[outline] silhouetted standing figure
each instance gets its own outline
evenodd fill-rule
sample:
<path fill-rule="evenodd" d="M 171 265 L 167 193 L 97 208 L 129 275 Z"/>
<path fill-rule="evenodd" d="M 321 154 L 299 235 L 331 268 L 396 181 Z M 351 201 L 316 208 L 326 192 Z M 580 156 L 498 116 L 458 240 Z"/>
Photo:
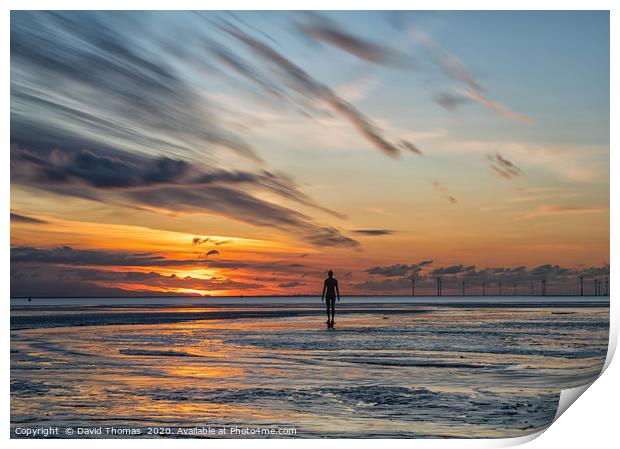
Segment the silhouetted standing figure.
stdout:
<path fill-rule="evenodd" d="M 328 270 L 328 278 L 324 282 L 322 297 L 322 302 L 324 299 L 326 303 L 327 317 L 328 317 L 327 324 L 329 328 L 332 328 L 334 324 L 335 306 L 336 299 L 340 302 L 340 295 L 339 291 L 338 282 L 333 276 L 332 270 Z"/>

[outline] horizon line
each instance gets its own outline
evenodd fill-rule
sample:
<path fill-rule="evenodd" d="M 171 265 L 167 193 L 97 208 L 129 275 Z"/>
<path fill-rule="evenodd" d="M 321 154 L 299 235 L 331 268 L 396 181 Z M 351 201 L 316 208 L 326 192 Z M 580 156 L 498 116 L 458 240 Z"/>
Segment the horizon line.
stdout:
<path fill-rule="evenodd" d="M 77 299 L 81 298 L 86 299 L 143 299 L 166 298 L 280 298 L 303 297 L 312 297 L 321 298 L 320 294 L 294 294 L 290 295 L 139 295 L 135 296 L 131 295 L 123 296 L 87 296 L 83 295 L 73 296 L 10 296 L 10 299 Z M 455 298 L 478 297 L 483 298 L 490 297 L 504 298 L 525 297 L 538 297 L 542 298 L 547 297 L 610 297 L 610 295 L 580 294 L 558 294 L 536 295 L 472 295 L 456 295 L 452 294 L 432 295 L 415 295 L 381 294 L 368 294 L 364 295 L 339 295 L 343 298 L 362 297 L 393 297 L 416 298 L 437 298 L 450 297 Z"/>

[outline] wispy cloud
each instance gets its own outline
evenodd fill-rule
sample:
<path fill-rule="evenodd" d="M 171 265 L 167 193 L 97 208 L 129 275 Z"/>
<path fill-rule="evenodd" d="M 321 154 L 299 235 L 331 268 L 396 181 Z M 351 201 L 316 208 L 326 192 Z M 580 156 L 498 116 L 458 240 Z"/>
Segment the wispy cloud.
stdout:
<path fill-rule="evenodd" d="M 199 237 L 194 237 L 192 240 L 192 245 L 196 246 L 200 245 L 204 243 L 206 243 L 211 239 L 208 237 L 203 238 Z"/>
<path fill-rule="evenodd" d="M 350 102 L 355 102 L 366 98 L 373 89 L 379 85 L 377 78 L 367 75 L 350 81 L 338 86 L 335 90 L 336 94 L 341 97 Z"/>
<path fill-rule="evenodd" d="M 458 203 L 455 197 L 451 195 L 447 187 L 440 182 L 433 179 L 432 184 L 437 194 L 441 197 L 449 201 L 450 203 L 454 204 Z"/>
<path fill-rule="evenodd" d="M 295 281 L 306 272 L 315 277 L 322 275 L 306 265 L 296 261 L 284 260 L 266 260 L 264 256 L 257 260 L 240 260 L 215 257 L 202 257 L 195 252 L 195 258 L 170 258 L 155 252 L 134 252 L 97 249 L 84 249 L 65 246 L 48 248 L 21 246 L 12 246 L 11 251 L 11 294 L 15 296 L 56 295 L 61 296 L 97 294 L 110 294 L 116 296 L 140 294 L 155 294 L 163 290 L 170 292 L 185 290 L 216 290 L 249 289 L 276 288 L 275 282 L 285 283 Z M 198 273 L 204 273 L 206 268 L 219 270 L 217 276 L 174 275 L 176 270 L 182 273 L 199 268 Z M 210 256 L 216 255 L 217 250 L 210 250 Z M 254 282 L 259 280 L 268 284 L 261 284 Z M 235 281 L 230 277 L 235 274 Z"/>
<path fill-rule="evenodd" d="M 485 90 L 481 84 L 477 81 L 472 73 L 462 61 L 454 54 L 444 48 L 440 45 L 429 35 L 423 32 L 414 30 L 411 33 L 415 41 L 424 48 L 432 61 L 449 77 L 454 80 L 465 84 L 470 87 L 464 87 L 460 89 L 458 94 L 443 92 L 439 93 L 434 96 L 434 101 L 445 109 L 454 110 L 458 107 L 473 101 L 486 107 L 499 115 L 515 120 L 529 123 L 534 121 L 529 116 L 512 111 L 505 105 L 497 101 L 489 99 L 481 94 Z"/>
<path fill-rule="evenodd" d="M 204 291 L 224 291 L 250 289 L 262 289 L 266 285 L 256 282 L 238 281 L 230 278 L 220 277 L 208 277 L 178 276 L 174 274 L 166 275 L 152 271 L 148 272 L 138 271 L 116 271 L 99 268 L 52 266 L 46 266 L 44 270 L 37 270 L 31 273 L 27 271 L 12 271 L 11 296 L 44 296 L 57 295 L 61 296 L 100 295 L 121 296 L 125 297 L 149 295 L 153 296 L 195 292 Z M 66 288 L 70 284 L 70 291 Z"/>
<path fill-rule="evenodd" d="M 391 235 L 395 233 L 396 231 L 388 229 L 357 229 L 357 230 L 350 231 L 355 234 L 367 236 L 380 236 Z"/>
<path fill-rule="evenodd" d="M 580 183 L 589 183 L 608 182 L 609 177 L 608 162 L 609 145 L 602 144 L 551 143 L 524 140 L 470 139 L 458 139 L 449 136 L 439 136 L 434 140 L 429 140 L 425 145 L 433 155 L 449 157 L 472 154 L 483 158 L 491 151 L 498 152 L 506 159 L 519 161 L 519 168 L 529 173 L 531 168 L 546 175 L 546 182 L 558 182 L 558 178 Z"/>
<path fill-rule="evenodd" d="M 87 266 L 133 266 L 131 267 L 185 265 L 191 263 L 198 263 L 197 260 L 187 260 L 183 261 L 168 259 L 162 255 L 155 253 L 112 251 L 89 249 L 77 249 L 67 246 L 51 248 L 40 248 L 21 246 L 11 247 L 11 263 L 44 264 L 53 264 Z"/>
<path fill-rule="evenodd" d="M 44 220 L 39 219 L 11 212 L 10 214 L 10 218 L 11 222 L 30 224 L 47 224 L 48 222 Z"/>
<path fill-rule="evenodd" d="M 433 260 L 423 260 L 423 261 L 409 265 L 405 264 L 396 264 L 384 267 L 378 266 L 364 270 L 371 275 L 378 275 L 386 277 L 393 277 L 408 276 L 419 277 L 420 272 L 426 267 L 432 264 Z"/>
<path fill-rule="evenodd" d="M 457 56 L 443 48 L 429 35 L 420 31 L 413 31 L 413 35 L 416 40 L 428 53 L 431 58 L 444 72 L 448 76 L 453 79 L 464 83 L 478 90 L 484 90 L 466 66 Z"/>
<path fill-rule="evenodd" d="M 526 115 L 514 112 L 502 103 L 485 97 L 478 93 L 464 87 L 462 90 L 463 95 L 476 102 L 486 107 L 496 113 L 502 116 L 515 120 L 528 123 L 532 123 L 533 119 Z"/>
<path fill-rule="evenodd" d="M 258 226 L 273 227 L 289 232 L 316 245 L 359 246 L 356 241 L 343 235 L 339 230 L 331 226 L 322 226 L 303 213 L 261 199 L 239 188 L 241 186 L 251 186 L 255 190 L 265 190 L 284 198 L 293 200 L 301 204 L 329 213 L 330 210 L 316 204 L 296 186 L 290 178 L 263 171 L 257 173 L 221 170 L 206 171 L 185 161 L 166 158 L 153 159 L 119 152 L 97 153 L 86 151 L 71 152 L 56 150 L 50 152 L 25 150 L 14 145 L 11 149 L 12 182 L 53 191 L 58 194 L 81 197 L 108 203 L 146 206 L 158 210 L 192 213 L 209 212 L 228 218 Z"/>
<path fill-rule="evenodd" d="M 204 267 L 230 269 L 232 270 L 244 268 L 262 272 L 277 272 L 282 274 L 307 270 L 307 266 L 298 262 L 293 262 L 286 260 L 262 260 L 258 261 L 218 258 L 209 260 L 197 254 L 195 258 L 169 258 L 162 254 L 155 252 L 133 252 L 113 250 L 75 248 L 68 246 L 53 247 L 49 248 L 25 246 L 11 246 L 11 262 L 14 266 L 49 265 L 80 267 L 98 266 L 103 267 L 194 267 L 199 266 Z"/>
<path fill-rule="evenodd" d="M 542 205 L 523 213 L 523 217 L 529 219 L 533 218 L 551 216 L 574 215 L 593 214 L 604 213 L 610 210 L 606 207 L 590 207 L 574 206 L 552 205 Z"/>
<path fill-rule="evenodd" d="M 223 169 L 221 159 L 222 150 L 231 150 L 247 162 L 235 166 L 265 166 L 256 148 L 251 146 L 233 129 L 220 119 L 218 106 L 209 101 L 195 75 L 208 76 L 231 72 L 243 77 L 280 101 L 303 109 L 310 98 L 304 95 L 293 96 L 288 82 L 260 69 L 266 65 L 258 58 L 248 59 L 201 32 L 204 25 L 196 15 L 185 16 L 187 27 L 179 31 L 184 37 L 184 46 L 163 34 L 155 32 L 149 21 L 152 16 L 128 12 L 111 18 L 110 13 L 40 13 L 21 12 L 12 17 L 12 73 L 30 75 L 13 77 L 11 89 L 11 157 L 13 182 L 43 189 L 49 192 L 131 207 L 145 207 L 152 211 L 214 212 L 221 216 L 261 226 L 272 226 L 320 244 L 324 241 L 334 245 L 357 246 L 356 241 L 342 235 L 336 228 L 318 225 L 303 213 L 259 199 L 261 193 L 268 192 L 302 206 L 309 207 L 341 219 L 345 216 L 316 203 L 302 191 L 290 176 L 265 169 Z M 398 147 L 383 139 L 380 129 L 348 104 L 338 103 L 337 107 L 351 118 L 369 139 L 390 149 Z M 317 100 L 328 89 L 307 77 Z M 196 65 L 196 60 L 206 60 L 205 55 L 212 56 L 206 65 Z M 39 44 L 42 39 L 49 44 L 45 51 Z M 338 102 L 338 97 L 330 93 L 332 102 Z M 299 71 L 291 64 L 292 75 Z M 228 201 L 239 201 L 237 207 Z"/>
<path fill-rule="evenodd" d="M 505 179 L 511 180 L 516 177 L 521 175 L 522 172 L 520 168 L 515 165 L 514 163 L 503 157 L 497 151 L 495 154 L 491 154 L 487 155 L 489 162 L 490 168 L 499 176 Z"/>
<path fill-rule="evenodd" d="M 435 95 L 433 98 L 435 102 L 444 108 L 450 110 L 456 110 L 459 106 L 467 104 L 472 101 L 466 97 L 462 95 L 456 95 L 449 93 L 442 92 Z"/>
<path fill-rule="evenodd" d="M 387 46 L 372 42 L 367 39 L 360 36 L 356 36 L 345 30 L 343 26 L 316 13 L 306 13 L 303 20 L 297 21 L 297 28 L 307 36 L 324 43 L 328 44 L 366 61 L 378 64 L 391 65 L 403 64 L 404 56 Z"/>
<path fill-rule="evenodd" d="M 223 30 L 243 44 L 258 57 L 271 64 L 278 70 L 279 75 L 284 75 L 292 88 L 300 94 L 325 103 L 349 121 L 358 131 L 364 137 L 377 148 L 387 155 L 394 158 L 398 157 L 400 153 L 399 148 L 403 146 L 404 140 L 394 142 L 371 120 L 325 85 L 316 80 L 307 73 L 284 56 L 265 43 L 253 37 L 231 24 L 218 25 Z M 412 150 L 406 146 L 406 149 Z"/>
<path fill-rule="evenodd" d="M 120 20 L 110 20 L 110 13 L 79 12 L 73 13 L 22 12 L 12 17 L 11 32 L 12 73 L 29 73 L 28 77 L 13 77 L 11 88 L 11 140 L 29 146 L 65 147 L 69 144 L 76 148 L 113 147 L 129 150 L 190 153 L 205 156 L 216 148 L 225 148 L 253 161 L 261 162 L 260 156 L 242 137 L 218 124 L 216 114 L 209 110 L 201 94 L 186 76 L 194 71 L 183 60 L 186 71 L 176 70 L 167 61 L 183 53 L 178 44 L 153 32 L 144 15 L 130 12 L 123 14 Z M 52 90 L 44 87 L 54 85 Z"/>
<path fill-rule="evenodd" d="M 515 187 L 516 196 L 515 196 L 507 200 L 512 203 L 520 203 L 535 202 L 545 200 L 561 198 L 574 198 L 583 196 L 583 192 L 566 190 L 558 187 Z"/>
<path fill-rule="evenodd" d="M 297 281 L 290 281 L 288 282 L 279 283 L 278 286 L 278 287 L 283 288 L 293 288 L 306 285 L 307 284 Z"/>

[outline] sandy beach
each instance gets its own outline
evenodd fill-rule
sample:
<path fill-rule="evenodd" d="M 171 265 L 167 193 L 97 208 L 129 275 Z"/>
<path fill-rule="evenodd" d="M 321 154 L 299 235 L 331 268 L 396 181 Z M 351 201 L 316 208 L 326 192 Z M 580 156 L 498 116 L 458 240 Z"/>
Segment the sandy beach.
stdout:
<path fill-rule="evenodd" d="M 510 298 L 489 298 L 442 299 L 443 304 L 430 304 L 431 298 L 345 298 L 338 311 L 335 331 L 326 331 L 321 303 L 304 298 L 262 300 L 260 305 L 246 299 L 244 304 L 217 304 L 217 300 L 160 299 L 157 304 L 140 304 L 141 300 L 52 300 L 12 300 L 11 363 L 11 407 L 13 438 L 17 427 L 50 426 L 124 429 L 141 432 L 137 435 L 92 433 L 68 436 L 84 438 L 109 437 L 332 437 L 508 437 L 528 434 L 549 425 L 555 415 L 560 389 L 584 384 L 599 374 L 607 352 L 608 298 Z M 206 427 L 234 429 L 294 429 L 295 435 L 217 434 L 203 433 Z M 148 434 L 150 428 L 173 428 L 173 435 Z"/>

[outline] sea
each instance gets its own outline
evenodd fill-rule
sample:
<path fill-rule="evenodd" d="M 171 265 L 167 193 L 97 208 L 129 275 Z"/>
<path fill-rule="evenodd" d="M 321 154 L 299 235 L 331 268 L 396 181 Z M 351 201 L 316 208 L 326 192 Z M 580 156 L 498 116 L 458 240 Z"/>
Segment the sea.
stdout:
<path fill-rule="evenodd" d="M 11 298 L 11 437 L 16 438 L 501 438 L 524 436 L 548 427 L 554 419 L 561 390 L 586 384 L 598 376 L 606 359 L 609 326 L 609 297 L 490 297 L 366 297 L 344 297 L 337 305 L 334 329 L 327 329 L 324 306 L 318 297 L 156 298 Z"/>

